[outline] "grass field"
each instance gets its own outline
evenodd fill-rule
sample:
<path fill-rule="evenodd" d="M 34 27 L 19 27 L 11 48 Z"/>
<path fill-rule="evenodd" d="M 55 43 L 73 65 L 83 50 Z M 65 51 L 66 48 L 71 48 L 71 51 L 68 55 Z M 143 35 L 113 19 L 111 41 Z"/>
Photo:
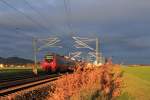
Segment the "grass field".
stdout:
<path fill-rule="evenodd" d="M 150 67 L 124 67 L 122 68 L 124 72 L 123 80 L 124 82 L 123 94 L 117 99 L 120 100 L 150 100 Z"/>

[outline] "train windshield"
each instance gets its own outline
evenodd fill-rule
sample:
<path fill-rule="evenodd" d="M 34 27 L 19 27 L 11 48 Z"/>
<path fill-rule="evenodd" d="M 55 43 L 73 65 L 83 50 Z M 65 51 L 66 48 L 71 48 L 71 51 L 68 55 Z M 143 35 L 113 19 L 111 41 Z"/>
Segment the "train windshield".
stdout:
<path fill-rule="evenodd" d="M 45 58 L 45 60 L 50 61 L 54 60 L 53 59 L 53 55 L 46 55 Z"/>

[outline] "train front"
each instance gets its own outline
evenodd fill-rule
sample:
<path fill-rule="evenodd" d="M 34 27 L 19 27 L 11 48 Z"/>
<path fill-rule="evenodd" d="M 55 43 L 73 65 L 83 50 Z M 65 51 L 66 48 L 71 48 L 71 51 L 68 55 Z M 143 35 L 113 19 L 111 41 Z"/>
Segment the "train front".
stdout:
<path fill-rule="evenodd" d="M 50 54 L 49 54 L 45 56 L 43 60 L 40 64 L 42 69 L 46 72 L 50 73 L 54 73 L 56 70 L 56 59 L 54 55 Z"/>

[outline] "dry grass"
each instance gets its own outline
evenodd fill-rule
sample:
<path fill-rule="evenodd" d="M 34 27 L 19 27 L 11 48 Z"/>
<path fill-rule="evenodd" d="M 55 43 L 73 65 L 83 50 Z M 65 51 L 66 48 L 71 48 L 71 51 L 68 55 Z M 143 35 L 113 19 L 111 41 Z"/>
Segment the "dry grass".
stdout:
<path fill-rule="evenodd" d="M 122 73 L 119 65 L 115 65 L 107 63 L 101 67 L 102 71 L 101 82 L 101 88 L 102 96 L 107 99 L 109 99 L 107 100 L 113 99 L 121 95 L 121 89 L 123 85 L 122 82 Z"/>
<path fill-rule="evenodd" d="M 52 93 L 50 90 L 50 96 L 49 94 L 48 100 L 88 100 L 95 99 L 93 100 L 106 99 L 113 99 L 120 95 L 121 93 L 121 83 L 122 83 L 120 66 L 118 65 L 116 65 L 112 64 L 110 61 L 98 68 L 88 69 L 84 66 L 80 67 L 72 74 L 65 75 L 63 76 L 58 80 L 54 82 L 55 88 L 55 89 Z"/>
<path fill-rule="evenodd" d="M 89 90 L 93 88 L 94 88 L 95 83 L 99 83 L 100 81 L 100 70 L 98 69 L 92 69 L 94 70 L 89 69 L 91 70 L 78 71 L 72 74 L 65 75 L 63 76 L 58 80 L 54 82 L 54 83 L 56 87 L 55 92 L 54 90 L 54 94 L 53 92 L 52 94 L 50 90 L 50 95 L 49 100 L 66 100 L 71 99 L 71 97 L 75 95 L 79 97 L 79 96 L 78 92 L 79 93 L 83 90 Z"/>

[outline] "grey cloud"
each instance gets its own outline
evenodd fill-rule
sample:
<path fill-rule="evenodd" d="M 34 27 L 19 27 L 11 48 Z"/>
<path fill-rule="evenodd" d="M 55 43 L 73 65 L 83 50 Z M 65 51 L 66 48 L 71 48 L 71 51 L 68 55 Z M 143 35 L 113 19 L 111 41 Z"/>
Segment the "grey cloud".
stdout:
<path fill-rule="evenodd" d="M 93 37 L 100 36 L 101 50 L 105 56 L 113 56 L 116 61 L 121 62 L 122 59 L 126 63 L 137 63 L 135 62 L 144 63 L 149 63 L 148 59 L 150 55 L 149 51 L 150 49 L 150 33 L 149 35 L 150 27 L 149 29 L 150 23 L 150 1 L 148 0 L 103 0 L 105 1 L 99 0 L 70 0 L 71 13 L 70 20 L 72 27 L 71 31 L 67 26 L 67 19 L 66 13 L 64 8 L 64 4 L 63 0 L 62 1 L 56 0 L 44 0 L 40 1 L 34 0 L 27 0 L 32 6 L 42 14 L 43 18 L 31 9 L 26 3 L 21 0 L 12 0 L 10 1 L 6 1 L 14 5 L 18 9 L 34 19 L 34 20 L 43 25 L 47 27 L 50 31 L 47 31 L 38 25 L 36 25 L 23 15 L 18 13 L 14 10 L 5 5 L 0 2 L 0 55 L 6 56 L 16 54 L 14 55 L 25 56 L 27 57 L 26 52 L 32 53 L 31 44 L 31 37 L 34 36 L 41 37 L 45 37 L 53 35 L 57 35 L 62 39 L 68 41 L 63 41 L 61 45 L 64 45 L 62 52 L 68 52 L 67 48 L 72 48 L 72 40 L 70 39 L 71 35 L 68 35 L 70 31 L 78 32 L 73 34 L 73 36 L 82 36 Z M 95 44 L 93 42 L 92 46 L 93 48 Z M 49 49 L 55 51 L 57 49 Z M 67 46 L 66 44 L 70 42 Z M 21 48 L 23 49 L 16 49 Z M 15 29 L 18 28 L 18 30 Z"/>

